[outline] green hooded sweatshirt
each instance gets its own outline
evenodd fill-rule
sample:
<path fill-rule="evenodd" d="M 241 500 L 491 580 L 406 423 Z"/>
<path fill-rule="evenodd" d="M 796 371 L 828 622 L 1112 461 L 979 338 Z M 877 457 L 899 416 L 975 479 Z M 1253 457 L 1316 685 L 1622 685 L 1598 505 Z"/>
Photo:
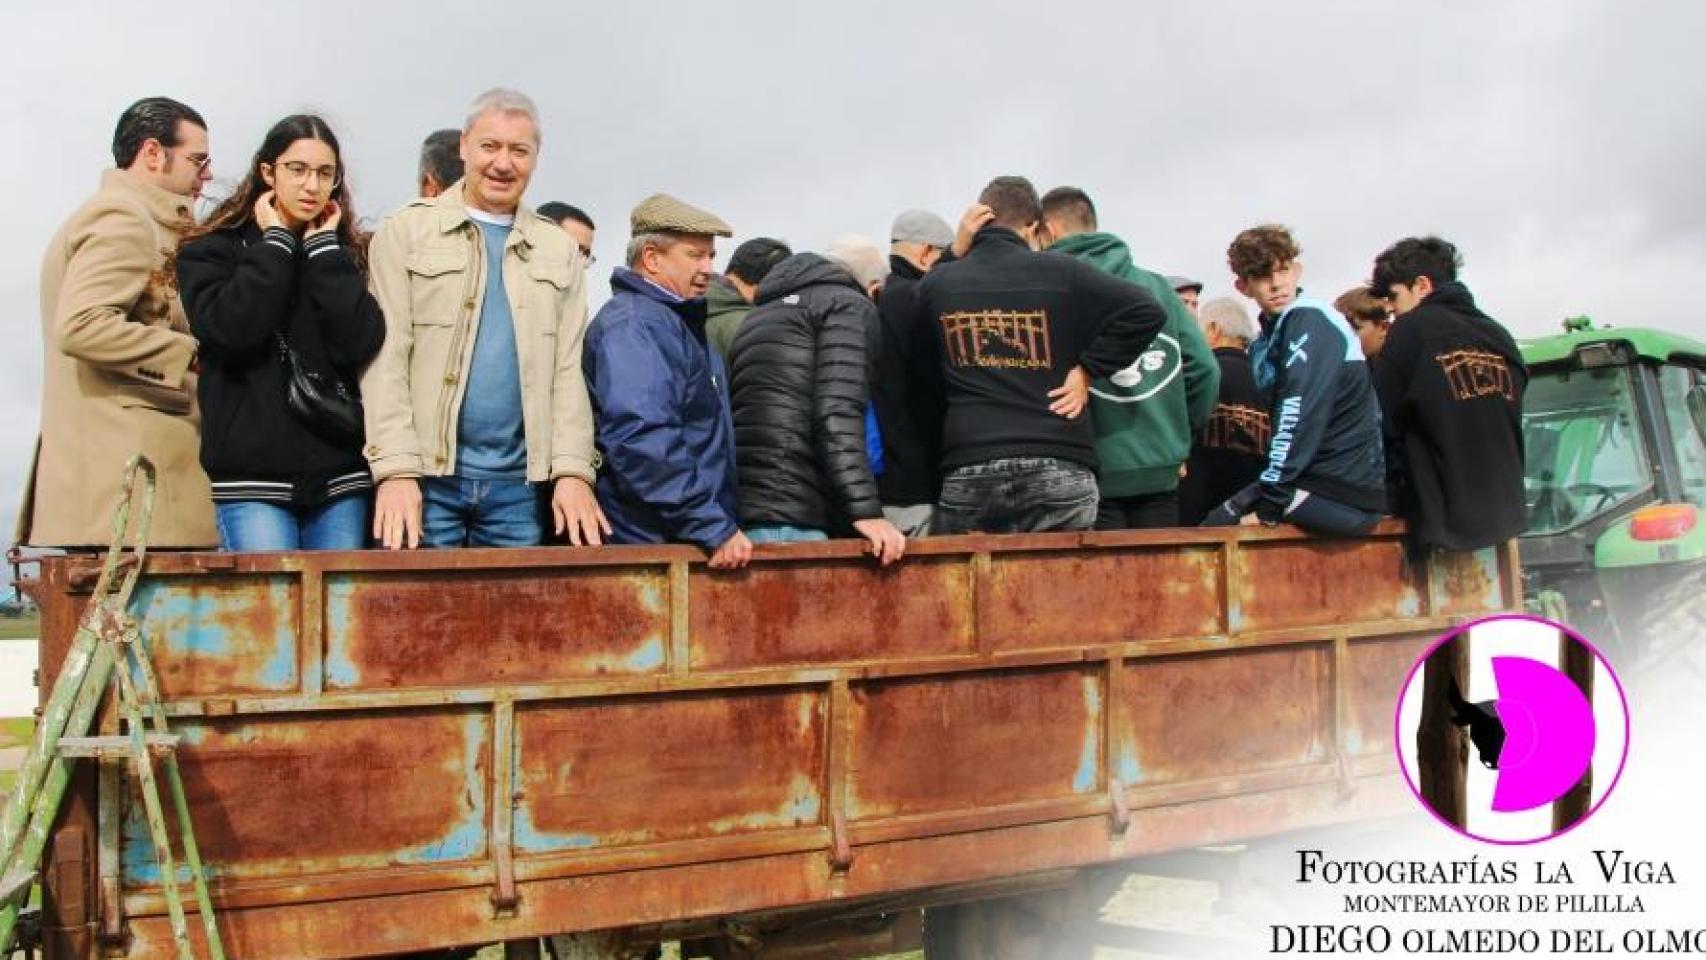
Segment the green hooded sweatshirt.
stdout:
<path fill-rule="evenodd" d="M 1091 384 L 1090 407 L 1100 464 L 1099 485 L 1102 497 L 1130 497 L 1167 492 L 1178 488 L 1180 466 L 1188 458 L 1194 434 L 1204 427 L 1217 402 L 1220 368 L 1194 318 L 1163 277 L 1136 266 L 1125 243 L 1110 233 L 1093 232 L 1068 236 L 1049 249 L 1085 260 L 1101 270 L 1142 287 L 1155 296 L 1168 316 L 1165 324 L 1146 352 L 1128 368 Z"/>
<path fill-rule="evenodd" d="M 718 278 L 711 282 L 706 294 L 707 306 L 706 334 L 708 343 L 714 348 L 727 364 L 732 343 L 742 323 L 753 308 L 728 281 Z"/>

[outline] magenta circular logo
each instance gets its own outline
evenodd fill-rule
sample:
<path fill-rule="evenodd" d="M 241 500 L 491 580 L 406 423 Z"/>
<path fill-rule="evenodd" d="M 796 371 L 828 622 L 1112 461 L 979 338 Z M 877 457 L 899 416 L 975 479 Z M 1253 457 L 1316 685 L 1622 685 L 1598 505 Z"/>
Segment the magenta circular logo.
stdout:
<path fill-rule="evenodd" d="M 1468 836 L 1491 843 L 1534 843 L 1562 834 L 1588 818 L 1605 800 L 1621 775 L 1629 744 L 1629 711 L 1623 688 L 1612 668 L 1592 644 L 1563 624 L 1532 616 L 1502 615 L 1475 621 L 1441 637 L 1424 652 L 1406 678 L 1395 717 L 1395 746 L 1405 778 L 1418 799 L 1442 822 Z"/>

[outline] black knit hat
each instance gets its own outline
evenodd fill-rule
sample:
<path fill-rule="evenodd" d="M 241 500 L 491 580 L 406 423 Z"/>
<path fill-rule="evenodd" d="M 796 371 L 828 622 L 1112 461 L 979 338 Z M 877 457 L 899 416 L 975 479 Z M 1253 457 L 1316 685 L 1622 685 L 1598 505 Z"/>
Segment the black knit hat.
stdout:
<path fill-rule="evenodd" d="M 774 266 L 792 254 L 791 249 L 781 241 L 763 236 L 745 241 L 736 248 L 730 258 L 725 272 L 753 285 L 759 284 Z"/>

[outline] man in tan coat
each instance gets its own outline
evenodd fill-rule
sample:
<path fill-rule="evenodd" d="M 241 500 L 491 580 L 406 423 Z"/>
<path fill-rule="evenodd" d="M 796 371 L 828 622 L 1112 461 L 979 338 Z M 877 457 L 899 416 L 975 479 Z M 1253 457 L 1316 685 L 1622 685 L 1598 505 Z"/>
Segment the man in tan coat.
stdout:
<path fill-rule="evenodd" d="M 371 243 L 369 280 L 386 319 L 386 342 L 362 378 L 367 440 L 364 451 L 377 484 L 373 535 L 384 547 L 532 546 L 543 540 L 539 498 L 548 489 L 552 527 L 574 544 L 598 544 L 610 529 L 592 493 L 598 460 L 580 354 L 586 326 L 583 259 L 567 234 L 520 202 L 536 163 L 540 141 L 537 111 L 529 97 L 501 88 L 479 96 L 470 110 L 461 143 L 466 175 L 437 197 L 417 200 L 385 220 Z"/>
<path fill-rule="evenodd" d="M 199 419 L 194 368 L 197 352 L 173 279 L 170 262 L 203 184 L 211 175 L 206 124 L 194 110 L 168 98 L 149 98 L 133 104 L 119 119 L 112 146 L 118 169 L 105 171 L 99 190 L 74 213 L 51 241 L 42 263 L 41 296 L 45 362 L 40 439 L 19 522 L 18 542 L 37 546 L 88 547 L 108 544 L 125 462 L 140 452 L 153 462 L 160 477 L 149 544 L 164 547 L 212 547 L 218 543 L 208 481 L 199 463 Z"/>

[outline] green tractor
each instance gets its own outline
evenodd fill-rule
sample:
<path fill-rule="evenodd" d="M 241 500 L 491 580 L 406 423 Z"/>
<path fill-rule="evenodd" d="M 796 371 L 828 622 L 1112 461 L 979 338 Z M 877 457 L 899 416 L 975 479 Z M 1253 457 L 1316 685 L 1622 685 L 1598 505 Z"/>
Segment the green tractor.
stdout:
<path fill-rule="evenodd" d="M 1525 482 L 1529 529 L 1520 541 L 1525 591 L 1531 610 L 1573 625 L 1603 650 L 1620 670 L 1644 673 L 1670 660 L 1706 627 L 1706 527 L 1700 512 L 1706 505 L 1706 345 L 1687 337 L 1646 329 L 1595 328 L 1587 317 L 1567 319 L 1564 334 L 1522 341 L 1521 348 L 1532 375 L 1524 398 Z"/>

